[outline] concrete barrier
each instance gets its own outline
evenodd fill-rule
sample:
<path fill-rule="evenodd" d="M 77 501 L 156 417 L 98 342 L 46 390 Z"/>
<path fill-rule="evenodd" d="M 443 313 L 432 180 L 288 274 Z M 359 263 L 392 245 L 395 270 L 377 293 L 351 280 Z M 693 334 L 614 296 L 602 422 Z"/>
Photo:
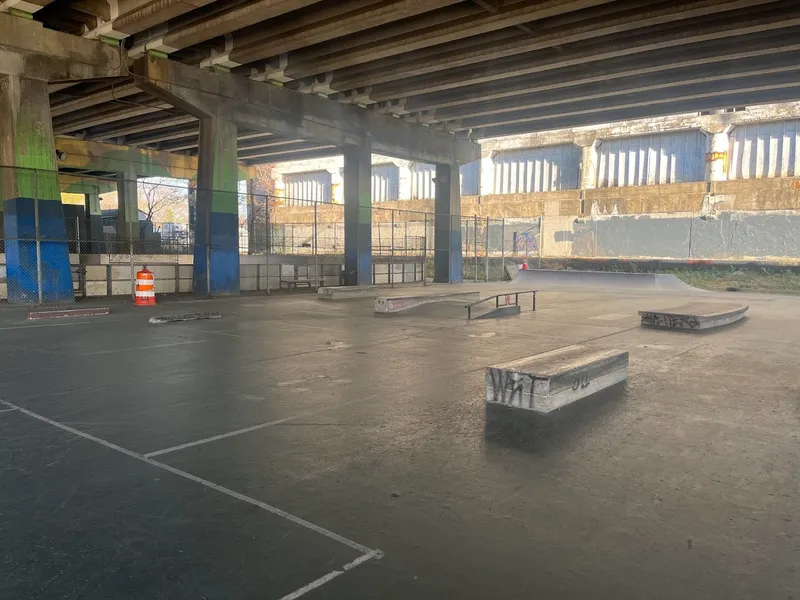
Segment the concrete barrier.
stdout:
<path fill-rule="evenodd" d="M 459 301 L 474 302 L 480 299 L 479 292 L 456 292 L 458 293 L 418 295 L 414 296 L 392 297 L 376 297 L 374 311 L 377 313 L 392 313 L 399 312 L 429 303 Z"/>
<path fill-rule="evenodd" d="M 642 326 L 654 328 L 694 331 L 703 330 L 727 325 L 743 319 L 750 306 L 737 303 L 718 303 L 698 302 L 684 305 L 674 308 L 663 310 L 653 310 L 639 311 Z"/>
<path fill-rule="evenodd" d="M 628 351 L 596 349 L 580 345 L 576 345 L 486 368 L 486 402 L 543 413 L 547 413 L 619 383 L 627 379 Z"/>

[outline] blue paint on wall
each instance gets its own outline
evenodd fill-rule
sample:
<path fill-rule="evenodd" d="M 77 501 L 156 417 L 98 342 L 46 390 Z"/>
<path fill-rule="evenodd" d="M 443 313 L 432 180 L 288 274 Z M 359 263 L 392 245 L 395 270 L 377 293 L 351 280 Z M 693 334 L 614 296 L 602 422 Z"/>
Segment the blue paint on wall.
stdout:
<path fill-rule="evenodd" d="M 206 237 L 202 231 L 197 231 L 194 255 L 193 288 L 195 293 L 213 295 L 234 295 L 240 293 L 240 274 L 238 224 L 238 216 L 234 214 L 222 213 L 211 213 L 210 232 L 210 246 L 205 243 Z M 210 263 L 210 280 L 208 276 L 208 263 Z"/>
<path fill-rule="evenodd" d="M 30 198 L 17 198 L 4 201 L 4 214 L 8 299 L 10 303 L 35 303 L 39 301 L 39 291 L 36 242 L 35 201 Z M 39 233 L 41 260 L 42 302 L 47 303 L 57 303 L 74 302 L 74 296 L 63 208 L 60 201 L 39 201 Z"/>

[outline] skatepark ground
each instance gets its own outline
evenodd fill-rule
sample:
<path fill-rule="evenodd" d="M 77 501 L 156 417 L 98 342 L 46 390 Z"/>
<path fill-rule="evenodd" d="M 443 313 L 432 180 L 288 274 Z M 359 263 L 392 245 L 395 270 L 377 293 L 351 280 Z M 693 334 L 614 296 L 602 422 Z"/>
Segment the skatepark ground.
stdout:
<path fill-rule="evenodd" d="M 31 323 L 16 308 L 1 311 L 0 454 L 0 599 L 141 599 L 550 599 L 800 599 L 800 380 L 797 349 L 800 336 L 800 297 L 704 292 L 702 301 L 750 304 L 746 319 L 732 326 L 703 333 L 643 329 L 637 311 L 695 302 L 699 292 L 550 286 L 540 290 L 535 314 L 525 306 L 520 317 L 467 322 L 462 306 L 437 304 L 409 314 L 374 315 L 372 298 L 325 302 L 310 294 L 163 304 L 152 309 L 118 306 L 108 316 Z M 543 416 L 485 409 L 484 367 L 574 344 L 630 351 L 629 383 Z M 219 320 L 148 326 L 152 315 L 211 310 L 223 313 Z M 448 286 L 487 295 L 529 288 L 529 283 Z"/>

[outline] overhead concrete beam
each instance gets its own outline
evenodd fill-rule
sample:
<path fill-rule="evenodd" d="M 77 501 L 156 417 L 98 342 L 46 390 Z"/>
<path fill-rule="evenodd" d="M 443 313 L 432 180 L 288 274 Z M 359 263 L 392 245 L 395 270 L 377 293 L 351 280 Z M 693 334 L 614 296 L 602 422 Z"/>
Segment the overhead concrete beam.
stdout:
<path fill-rule="evenodd" d="M 785 72 L 794 72 L 794 77 L 798 77 L 800 66 L 796 53 L 800 50 L 800 43 L 792 46 L 790 51 L 747 59 L 731 60 L 683 69 L 666 70 L 646 75 L 637 75 L 611 80 L 603 80 L 583 85 L 576 85 L 538 93 L 522 94 L 509 98 L 498 99 L 434 110 L 435 121 L 446 121 L 463 118 L 461 129 L 475 127 L 472 118 L 502 119 L 504 114 L 525 110 L 572 104 L 583 101 L 596 100 L 611 101 L 615 98 L 637 93 L 658 91 L 665 97 L 672 93 L 672 88 L 682 88 L 686 86 L 707 84 L 711 87 L 718 82 L 724 82 L 729 86 L 738 86 L 743 78 L 758 76 L 764 77 Z"/>
<path fill-rule="evenodd" d="M 740 94 L 797 87 L 800 83 L 800 63 L 787 70 L 770 74 L 760 74 L 717 81 L 676 86 L 668 89 L 649 90 L 636 93 L 623 92 L 611 98 L 588 99 L 536 108 L 489 115 L 462 120 L 456 129 L 478 129 L 489 126 L 493 127 L 517 123 L 526 123 L 592 113 L 601 110 L 617 110 L 647 106 L 663 105 L 690 100 L 719 99 L 727 95 Z M 722 102 L 721 106 L 727 106 L 727 102 Z"/>
<path fill-rule="evenodd" d="M 503 37 L 488 34 L 402 54 L 400 61 L 397 57 L 371 62 L 360 68 L 345 69 L 333 74 L 332 87 L 337 90 L 351 89 L 470 65 L 543 49 L 680 21 L 766 4 L 773 0 L 701 0 L 663 5 L 641 0 L 632 9 L 629 4 L 621 5 L 627 10 L 620 10 L 615 4 L 598 6 L 584 11 L 544 20 L 534 36 L 508 30 L 499 32 Z M 566 17 L 571 17 L 569 24 L 565 25 Z M 574 23 L 579 14 L 583 19 Z M 290 67 L 285 73 L 294 73 Z"/>
<path fill-rule="evenodd" d="M 165 110 L 172 108 L 169 104 L 150 98 L 142 100 L 134 106 L 121 106 L 111 103 L 102 108 L 91 108 L 54 119 L 53 123 L 54 133 L 58 136 L 95 127 Z"/>
<path fill-rule="evenodd" d="M 215 0 L 109 0 L 109 19 L 100 22 L 96 27 L 85 33 L 84 37 L 96 39 L 102 36 L 120 40 L 132 35 L 164 23 L 171 19 L 210 3 Z"/>
<path fill-rule="evenodd" d="M 747 15 L 716 22 L 674 26 L 656 33 L 646 30 L 599 38 L 587 43 L 575 44 L 560 48 L 546 49 L 534 53 L 518 55 L 471 67 L 466 67 L 428 75 L 397 80 L 390 83 L 371 86 L 369 96 L 375 102 L 492 82 L 506 78 L 557 69 L 599 60 L 657 51 L 693 43 L 742 35 L 752 34 L 800 25 L 800 7 L 794 3 L 791 9 L 766 13 L 762 16 Z M 337 82 L 335 77 L 330 86 L 336 89 L 351 86 L 354 82 Z"/>
<path fill-rule="evenodd" d="M 133 168 L 137 175 L 145 177 L 156 176 L 172 177 L 186 179 L 195 179 L 197 170 L 197 158 L 189 156 L 104 143 L 57 137 L 55 141 L 56 148 L 61 152 L 57 167 L 76 170 L 104 172 L 128 172 Z M 244 180 L 253 176 L 253 170 L 239 163 L 239 179 Z"/>
<path fill-rule="evenodd" d="M 403 122 L 390 116 L 264 83 L 256 82 L 228 73 L 213 73 L 153 56 L 137 59 L 133 68 L 139 86 L 145 91 L 199 118 L 219 116 L 244 127 L 269 131 L 285 137 L 314 140 L 327 145 L 345 146 L 362 144 L 368 139 L 377 153 L 429 162 L 449 160 L 463 164 L 480 158 L 480 149 L 478 145 L 450 134 Z"/>
<path fill-rule="evenodd" d="M 416 34 L 422 29 L 430 28 L 434 29 L 456 21 L 462 22 L 464 18 L 483 13 L 479 6 L 468 3 L 460 3 L 438 10 L 429 12 L 418 17 L 384 24 L 380 27 L 360 32 L 358 36 L 345 36 L 330 40 L 323 45 L 300 49 L 286 55 L 287 63 L 284 67 L 288 79 L 297 79 L 364 63 L 382 57 L 374 53 L 378 46 L 392 39 L 406 39 L 409 34 Z M 397 53 L 404 51 L 399 46 Z"/>
<path fill-rule="evenodd" d="M 126 61 L 119 48 L 115 48 L 105 44 L 44 28 L 41 23 L 7 14 L 0 13 L 0 73 L 25 75 L 24 78 L 51 81 L 76 80 L 123 76 L 127 68 Z"/>
<path fill-rule="evenodd" d="M 12 10 L 17 10 L 26 13 L 33 14 L 53 1 L 51 0 L 2 0 L 0 3 L 0 12 L 6 13 Z"/>
<path fill-rule="evenodd" d="M 129 119 L 124 122 L 91 129 L 86 132 L 85 139 L 90 140 L 112 140 L 120 137 L 187 124 L 198 121 L 196 117 L 192 115 L 181 114 L 165 118 L 160 115 L 156 119 L 151 118 L 146 120 L 134 119 Z"/>
<path fill-rule="evenodd" d="M 323 145 L 301 141 L 295 143 L 269 149 L 264 148 L 257 150 L 239 152 L 239 158 L 242 160 L 251 160 L 257 158 L 267 158 L 273 156 L 307 153 L 308 151 L 319 150 L 336 150 L 338 147 L 331 145 Z"/>
<path fill-rule="evenodd" d="M 131 57 L 138 57 L 151 50 L 169 53 L 188 47 L 279 16 L 315 4 L 321 0 L 251 0 L 236 5 L 228 10 L 218 13 L 207 19 L 195 21 L 166 30 L 160 36 L 139 42 L 131 50 Z"/>
<path fill-rule="evenodd" d="M 51 101 L 51 117 L 58 117 L 66 114 L 85 109 L 116 100 L 127 98 L 141 92 L 134 83 L 125 83 L 120 85 L 104 86 L 97 91 L 91 92 L 82 91 L 80 95 L 77 95 L 67 100 L 53 104 Z"/>
<path fill-rule="evenodd" d="M 780 36 L 773 32 L 693 44 L 689 47 L 678 47 L 644 57 L 635 55 L 570 66 L 546 74 L 536 73 L 500 81 L 474 85 L 466 89 L 450 90 L 415 96 L 402 100 L 393 110 L 399 114 L 421 111 L 455 108 L 472 103 L 512 98 L 535 91 L 541 92 L 635 76 L 644 76 L 673 69 L 695 67 L 759 57 L 765 57 L 797 51 L 797 44 L 785 45 L 787 41 L 800 34 L 800 28 L 788 28 Z"/>
<path fill-rule="evenodd" d="M 548 119 L 524 121 L 512 124 L 476 129 L 471 132 L 476 139 L 496 138 L 504 136 L 592 125 L 694 112 L 708 111 L 732 107 L 796 101 L 800 98 L 800 85 L 793 86 L 777 87 L 740 93 L 735 91 L 730 94 L 715 94 L 709 97 L 696 98 L 662 103 L 650 103 L 638 107 L 599 109 L 594 111 Z"/>
<path fill-rule="evenodd" d="M 247 159 L 243 159 L 240 161 L 247 165 L 272 164 L 292 161 L 309 160 L 317 159 L 340 155 L 342 152 L 341 148 L 333 147 L 323 147 L 325 148 L 302 151 L 286 154 L 271 154 L 260 157 L 254 157 Z"/>
<path fill-rule="evenodd" d="M 260 26 L 232 34 L 231 49 L 211 59 L 205 66 L 219 64 L 230 67 L 238 66 L 285 53 L 304 47 L 324 42 L 341 36 L 350 35 L 387 23 L 419 15 L 429 11 L 455 4 L 462 0 L 427 0 L 423 2 L 416 0 L 341 0 L 336 4 L 320 10 L 320 16 L 315 13 L 302 14 L 296 20 L 296 27 L 284 32 L 275 32 L 272 27 Z M 335 17 L 329 17 L 323 14 L 327 11 L 336 11 Z"/>
<path fill-rule="evenodd" d="M 546 0 L 533 3 L 527 2 L 519 2 L 508 4 L 495 13 L 488 13 L 482 10 L 469 17 L 458 20 L 430 26 L 422 26 L 417 30 L 398 35 L 374 44 L 359 46 L 358 52 L 363 52 L 363 62 L 377 60 L 420 49 L 439 45 L 486 33 L 493 32 L 520 24 L 527 23 L 570 12 L 607 4 L 613 0 Z M 308 65 L 316 67 L 321 72 L 339 67 L 342 55 L 334 55 L 326 63 L 325 59 L 311 61 L 298 56 L 299 63 L 306 60 Z"/>

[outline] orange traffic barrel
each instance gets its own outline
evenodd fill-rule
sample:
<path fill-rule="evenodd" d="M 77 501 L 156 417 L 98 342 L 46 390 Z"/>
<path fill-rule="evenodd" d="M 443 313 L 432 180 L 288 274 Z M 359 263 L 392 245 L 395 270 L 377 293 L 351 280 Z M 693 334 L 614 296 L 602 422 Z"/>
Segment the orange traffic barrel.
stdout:
<path fill-rule="evenodd" d="M 156 304 L 155 295 L 154 277 L 152 272 L 148 270 L 145 265 L 143 269 L 136 274 L 135 297 L 135 305 L 140 306 L 151 306 Z"/>

